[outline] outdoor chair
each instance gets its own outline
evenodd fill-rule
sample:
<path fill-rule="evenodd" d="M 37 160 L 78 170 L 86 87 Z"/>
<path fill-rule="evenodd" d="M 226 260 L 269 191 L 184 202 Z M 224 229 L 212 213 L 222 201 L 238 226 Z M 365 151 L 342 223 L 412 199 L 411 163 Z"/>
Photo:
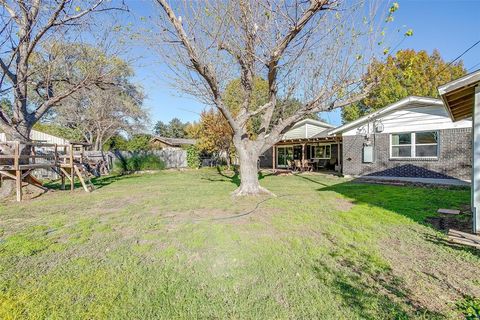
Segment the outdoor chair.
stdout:
<path fill-rule="evenodd" d="M 302 169 L 301 161 L 299 160 L 294 160 L 294 171 L 301 171 Z"/>
<path fill-rule="evenodd" d="M 293 164 L 291 160 L 287 160 L 287 165 L 288 169 L 293 170 L 291 171 L 295 171 L 295 166 L 294 162 Z"/>
<path fill-rule="evenodd" d="M 308 160 L 304 160 L 303 163 L 303 167 L 302 165 L 303 171 L 311 171 L 313 170 L 313 166 L 311 164 L 310 165 Z"/>

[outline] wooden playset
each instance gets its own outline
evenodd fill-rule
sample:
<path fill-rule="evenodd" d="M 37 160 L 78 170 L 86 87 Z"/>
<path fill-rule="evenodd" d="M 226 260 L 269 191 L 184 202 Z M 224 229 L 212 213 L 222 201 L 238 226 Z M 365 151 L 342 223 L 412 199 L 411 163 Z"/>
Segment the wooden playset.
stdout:
<path fill-rule="evenodd" d="M 5 141 L 7 142 L 0 142 L 0 183 L 8 179 L 14 180 L 16 188 L 16 201 L 22 201 L 22 186 L 31 185 L 46 190 L 41 181 L 33 175 L 33 170 L 40 169 L 53 170 L 60 176 L 61 182 L 61 188 L 65 190 L 65 183 L 67 179 L 70 184 L 70 190 L 74 191 L 74 184 L 76 176 L 86 192 L 91 192 L 93 188 L 87 168 L 88 164 L 84 155 L 84 148 L 87 144 L 82 143 L 56 144 L 37 142 Z"/>

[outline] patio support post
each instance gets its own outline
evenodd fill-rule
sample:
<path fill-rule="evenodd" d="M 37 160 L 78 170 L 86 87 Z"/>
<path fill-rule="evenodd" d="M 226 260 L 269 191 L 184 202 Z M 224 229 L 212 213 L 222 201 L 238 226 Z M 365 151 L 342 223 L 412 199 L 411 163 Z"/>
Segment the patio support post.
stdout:
<path fill-rule="evenodd" d="M 338 168 L 338 172 L 340 175 L 342 170 L 341 165 L 341 158 L 340 141 L 338 137 L 336 138 L 337 142 L 337 162 Z"/>
<path fill-rule="evenodd" d="M 304 166 L 305 156 L 305 143 L 303 143 L 302 146 L 302 167 Z"/>
<path fill-rule="evenodd" d="M 273 149 L 272 152 L 272 168 L 275 173 L 276 170 L 276 150 L 277 148 L 275 144 L 272 148 Z"/>
<path fill-rule="evenodd" d="M 472 183 L 471 188 L 472 196 L 473 228 L 473 233 L 480 233 L 480 85 L 477 85 L 475 89 L 475 97 L 473 113 L 472 121 L 473 119 L 472 142 L 472 153 L 473 157 L 472 162 Z"/>

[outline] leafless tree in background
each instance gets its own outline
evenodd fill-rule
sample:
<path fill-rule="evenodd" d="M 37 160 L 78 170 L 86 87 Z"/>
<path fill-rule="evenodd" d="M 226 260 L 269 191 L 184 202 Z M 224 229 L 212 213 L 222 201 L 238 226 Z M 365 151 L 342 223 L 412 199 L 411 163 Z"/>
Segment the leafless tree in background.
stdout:
<path fill-rule="evenodd" d="M 308 114 L 340 108 L 364 97 L 370 88 L 361 86 L 360 79 L 373 55 L 378 50 L 379 26 L 385 20 L 381 13 L 388 12 L 385 2 L 365 1 L 316 0 L 232 0 L 178 1 L 156 0 L 161 12 L 157 31 L 158 49 L 175 75 L 172 84 L 180 90 L 218 108 L 232 128 L 234 136 L 233 140 L 239 157 L 241 184 L 234 194 L 239 196 L 269 192 L 258 184 L 257 162 L 260 155 L 273 146 L 294 123 Z M 226 85 L 234 79 L 241 79 L 242 109 L 235 115 L 224 105 L 223 96 Z M 253 81 L 256 76 L 268 80 L 269 98 L 265 105 L 251 105 Z M 293 98 L 303 101 L 297 110 L 272 122 L 274 113 L 278 112 L 278 100 Z M 247 133 L 247 124 L 251 118 L 261 115 L 260 134 L 252 140 Z"/>
<path fill-rule="evenodd" d="M 78 43 L 82 41 L 82 36 L 91 37 L 90 30 L 96 28 L 101 29 L 94 21 L 95 16 L 102 12 L 126 9 L 122 6 L 113 7 L 111 2 L 102 0 L 85 0 L 81 1 L 65 0 L 0 0 L 0 94 L 13 97 L 13 112 L 0 109 L 0 129 L 6 133 L 8 139 L 24 141 L 29 140 L 30 132 L 34 124 L 55 105 L 79 90 L 112 82 L 110 75 L 114 64 L 104 68 L 97 68 L 86 60 L 79 59 L 80 55 L 73 59 L 62 49 L 72 47 L 62 45 L 63 43 L 74 42 Z"/>
<path fill-rule="evenodd" d="M 144 96 L 140 89 L 132 85 L 119 87 L 117 86 L 107 89 L 101 89 L 97 88 L 78 91 L 63 101 L 57 109 L 55 116 L 55 121 L 63 126 L 74 129 L 82 134 L 86 142 L 91 144 L 93 150 L 97 151 L 101 151 L 104 144 L 107 140 L 116 135 L 122 133 L 131 133 L 143 130 L 147 118 L 147 114 L 146 110 L 142 108 L 142 104 Z"/>

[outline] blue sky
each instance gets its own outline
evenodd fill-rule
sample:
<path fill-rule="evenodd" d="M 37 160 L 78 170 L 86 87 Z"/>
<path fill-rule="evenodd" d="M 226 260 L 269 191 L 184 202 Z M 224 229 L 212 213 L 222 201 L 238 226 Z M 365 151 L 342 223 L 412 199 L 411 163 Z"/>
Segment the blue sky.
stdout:
<path fill-rule="evenodd" d="M 405 25 L 414 30 L 414 36 L 408 38 L 396 49 L 412 48 L 416 50 L 426 50 L 430 53 L 435 49 L 439 49 L 442 56 L 447 62 L 455 58 L 474 43 L 480 39 L 480 20 L 478 16 L 480 9 L 480 0 L 399 0 L 400 7 L 395 16 L 395 24 L 399 26 Z M 198 120 L 200 112 L 205 106 L 188 97 L 182 97 L 171 88 L 162 77 L 162 71 L 166 69 L 159 61 L 157 57 L 146 49 L 137 49 L 143 58 L 138 61 L 136 68 L 136 81 L 142 85 L 148 97 L 145 102 L 145 106 L 150 110 L 152 124 L 159 120 L 166 122 L 175 117 L 179 118 L 183 121 L 193 121 Z M 466 68 L 469 72 L 480 69 L 480 43 L 462 57 Z M 131 10 L 140 15 L 145 15 L 151 8 L 144 2 L 136 1 L 129 4 Z M 341 122 L 339 109 L 333 112 L 321 114 L 323 118 L 334 125 L 339 125 Z"/>

